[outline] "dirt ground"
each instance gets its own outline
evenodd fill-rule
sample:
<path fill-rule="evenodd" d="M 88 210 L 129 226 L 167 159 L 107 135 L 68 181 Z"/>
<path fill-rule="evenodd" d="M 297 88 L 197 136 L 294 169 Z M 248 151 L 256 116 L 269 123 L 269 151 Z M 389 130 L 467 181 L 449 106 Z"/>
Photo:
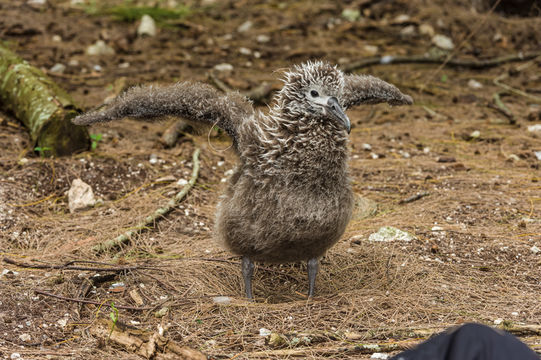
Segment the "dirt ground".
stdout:
<path fill-rule="evenodd" d="M 184 134 L 171 149 L 163 146 L 159 138 L 170 122 L 145 123 L 128 119 L 90 128 L 90 134 L 102 134 L 95 150 L 58 159 L 39 158 L 23 126 L 8 113 L 0 113 L 0 248 L 4 261 L 0 267 L 0 354 L 1 358 L 46 359 L 135 359 L 143 357 L 139 345 L 126 346 L 96 330 L 109 317 L 118 318 L 116 328 L 132 340 L 163 331 L 161 339 L 200 351 L 213 359 L 294 358 L 365 359 L 375 351 L 362 345 L 379 344 L 392 354 L 450 326 L 471 321 L 510 328 L 533 349 L 541 353 L 541 132 L 528 129 L 541 121 L 541 57 L 506 63 L 491 67 L 453 67 L 419 63 L 371 65 L 358 69 L 393 83 L 416 100 L 412 107 L 364 106 L 347 112 L 353 124 L 351 135 L 351 177 L 355 193 L 376 203 L 378 209 L 367 218 L 357 213 L 340 242 L 323 259 L 314 300 L 306 299 L 307 284 L 304 264 L 275 265 L 259 264 L 254 275 L 256 303 L 243 300 L 239 259 L 212 242 L 213 212 L 235 158 L 223 136 Z M 83 109 L 93 108 L 132 84 L 153 82 L 168 83 L 187 79 L 213 83 L 210 73 L 230 88 L 248 92 L 265 80 L 275 89 L 280 88 L 280 69 L 308 59 L 325 59 L 345 68 L 369 56 L 412 56 L 436 53 L 429 27 L 454 41 L 453 58 L 472 60 L 541 52 L 541 17 L 534 7 L 530 17 L 505 16 L 495 11 L 476 12 L 468 1 L 249 1 L 162 1 L 161 8 L 189 10 L 183 17 L 163 20 L 155 37 L 137 37 L 138 21 L 125 21 L 103 13 L 103 2 L 47 0 L 45 4 L 24 0 L 0 1 L 0 38 L 32 65 L 43 69 L 76 99 Z M 200 172 L 195 186 L 176 210 L 120 248 L 98 253 L 92 247 L 124 233 L 183 188 L 176 181 L 190 178 L 193 166 L 192 153 L 200 147 Z M 102 202 L 90 210 L 70 214 L 66 192 L 76 177 L 91 185 Z M 393 226 L 416 236 L 413 241 L 374 242 L 367 239 L 382 226 Z M 101 38 L 116 51 L 114 55 L 89 56 L 84 51 Z M 159 2 L 113 1 L 107 3 L 127 7 L 153 6 Z M 147 357 L 169 358 L 167 346 L 158 345 Z M 230 63 L 233 71 L 215 72 L 214 65 Z M 57 62 L 67 66 L 61 74 L 49 71 Z M 506 109 L 496 104 L 494 94 L 498 94 Z M 217 296 L 229 297 L 224 304 L 215 302 Z M 269 95 L 258 104 L 265 110 Z M 34 266 L 17 266 L 8 259 Z M 261 337 L 266 328 L 274 335 Z"/>

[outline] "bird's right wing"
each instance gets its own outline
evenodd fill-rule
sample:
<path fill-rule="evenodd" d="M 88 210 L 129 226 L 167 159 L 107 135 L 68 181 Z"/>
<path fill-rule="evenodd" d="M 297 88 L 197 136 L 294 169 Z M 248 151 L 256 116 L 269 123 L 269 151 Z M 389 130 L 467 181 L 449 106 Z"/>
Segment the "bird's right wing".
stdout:
<path fill-rule="evenodd" d="M 105 122 L 129 117 L 149 120 L 169 116 L 180 117 L 190 121 L 204 123 L 208 125 L 216 125 L 224 130 L 235 142 L 238 138 L 237 130 L 242 120 L 253 115 L 254 111 L 250 102 L 243 96 L 235 92 L 224 94 L 219 92 L 209 85 L 192 82 L 182 82 L 167 86 L 145 85 L 131 88 L 104 106 L 80 115 L 71 121 L 76 125 L 87 125 L 99 122 Z"/>

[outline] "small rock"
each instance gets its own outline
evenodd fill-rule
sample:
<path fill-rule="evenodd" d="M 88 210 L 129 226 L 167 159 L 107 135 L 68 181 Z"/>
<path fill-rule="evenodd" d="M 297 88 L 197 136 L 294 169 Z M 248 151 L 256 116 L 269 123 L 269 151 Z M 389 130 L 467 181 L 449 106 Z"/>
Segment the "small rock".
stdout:
<path fill-rule="evenodd" d="M 227 296 L 216 296 L 218 297 L 213 297 L 212 299 L 214 303 L 222 305 L 229 305 L 231 302 L 231 298 Z"/>
<path fill-rule="evenodd" d="M 499 318 L 497 319 L 495 319 L 493 323 L 496 325 L 501 325 L 499 324 L 503 323 L 503 319 Z"/>
<path fill-rule="evenodd" d="M 371 153 L 370 155 L 372 159 L 378 159 L 379 157 L 379 155 L 375 153 Z"/>
<path fill-rule="evenodd" d="M 15 352 L 10 355 L 10 359 L 20 359 L 21 357 L 21 355 L 19 353 Z"/>
<path fill-rule="evenodd" d="M 391 226 L 384 226 L 379 229 L 378 232 L 369 235 L 369 241 L 378 242 L 384 242 L 401 241 L 410 242 L 416 238 L 410 234 L 406 232 Z"/>
<path fill-rule="evenodd" d="M 55 42 L 60 42 L 62 41 L 62 37 L 59 35 L 53 35 L 52 37 L 52 41 Z"/>
<path fill-rule="evenodd" d="M 422 35 L 427 35 L 431 37 L 433 37 L 435 34 L 434 28 L 429 24 L 421 24 L 419 27 L 419 33 Z"/>
<path fill-rule="evenodd" d="M 402 29 L 401 28 L 400 35 L 407 37 L 415 35 L 416 31 L 416 29 L 414 25 L 411 25 L 407 26 Z"/>
<path fill-rule="evenodd" d="M 512 312 L 511 315 L 517 317 L 515 316 L 519 316 L 519 313 L 517 312 Z"/>
<path fill-rule="evenodd" d="M 249 49 L 244 47 L 240 47 L 242 48 L 239 48 L 239 53 L 243 55 L 251 55 L 252 53 L 253 52 Z"/>
<path fill-rule="evenodd" d="M 357 9 L 344 9 L 341 14 L 342 17 L 351 22 L 357 21 L 361 16 L 360 11 Z"/>
<path fill-rule="evenodd" d="M 22 341 L 27 342 L 31 341 L 31 336 L 29 334 L 25 333 L 19 335 L 19 339 Z"/>
<path fill-rule="evenodd" d="M 394 23 L 400 24 L 403 23 L 410 21 L 410 16 L 406 14 L 400 14 L 402 15 L 398 15 L 394 20 Z"/>
<path fill-rule="evenodd" d="M 537 254 L 541 252 L 541 249 L 538 247 L 534 245 L 534 246 L 531 247 L 530 250 L 533 254 Z"/>
<path fill-rule="evenodd" d="M 72 67 L 76 67 L 79 66 L 80 63 L 79 62 L 77 59 L 71 59 L 68 61 L 68 65 Z"/>
<path fill-rule="evenodd" d="M 452 50 L 454 49 L 454 45 L 452 41 L 449 37 L 439 34 L 437 34 L 432 37 L 432 43 L 438 47 L 444 50 Z"/>
<path fill-rule="evenodd" d="M 237 28 L 237 31 L 241 33 L 249 31 L 253 26 L 253 22 L 249 20 L 247 20 Z"/>
<path fill-rule="evenodd" d="M 534 151 L 534 155 L 536 156 L 537 160 L 541 160 L 541 151 Z"/>
<path fill-rule="evenodd" d="M 443 231 L 444 229 L 442 227 L 438 226 L 433 226 L 435 227 L 432 227 L 431 231 Z"/>
<path fill-rule="evenodd" d="M 0 275 L 0 277 L 13 278 L 19 274 L 17 271 L 15 271 L 8 269 L 3 269 Z"/>
<path fill-rule="evenodd" d="M 389 358 L 389 355 L 384 353 L 373 353 L 370 358 L 371 359 L 384 359 L 384 360 Z"/>
<path fill-rule="evenodd" d="M 151 37 L 156 35 L 156 25 L 154 19 L 150 16 L 146 14 L 142 16 L 141 21 L 137 29 L 137 35 L 141 37 L 144 36 L 149 36 Z"/>
<path fill-rule="evenodd" d="M 58 73 L 61 74 L 65 72 L 66 66 L 65 65 L 60 63 L 56 63 L 53 67 L 51 67 L 49 71 L 54 73 Z"/>
<path fill-rule="evenodd" d="M 378 53 L 379 49 L 377 46 L 373 45 L 364 45 L 363 48 L 365 54 L 369 56 L 374 56 Z"/>
<path fill-rule="evenodd" d="M 113 55 L 115 54 L 115 50 L 111 47 L 106 44 L 103 40 L 97 40 L 95 44 L 89 46 L 86 50 L 86 54 L 92 56 L 98 56 L 103 55 L 108 56 Z"/>
<path fill-rule="evenodd" d="M 262 336 L 266 337 L 267 336 L 271 335 L 271 331 L 265 328 L 260 328 L 259 331 L 259 335 Z"/>
<path fill-rule="evenodd" d="M 158 156 L 155 154 L 151 154 L 149 158 L 149 163 L 152 164 L 156 164 L 158 161 Z"/>
<path fill-rule="evenodd" d="M 475 89 L 479 89 L 483 88 L 483 85 L 479 82 L 473 79 L 470 79 L 467 84 L 470 88 Z"/>
<path fill-rule="evenodd" d="M 186 179 L 182 179 L 182 178 L 180 179 L 175 183 L 179 186 L 184 186 L 188 184 L 188 181 Z"/>
<path fill-rule="evenodd" d="M 281 335 L 276 333 L 272 333 L 268 341 L 268 345 L 275 348 L 281 347 L 287 343 L 287 340 Z"/>
<path fill-rule="evenodd" d="M 223 72 L 229 72 L 233 71 L 234 68 L 233 65 L 232 65 L 228 63 L 222 63 L 214 66 L 214 68 L 216 71 Z"/>
<path fill-rule="evenodd" d="M 18 162 L 18 164 L 23 165 L 25 165 L 30 161 L 26 158 L 25 157 L 21 158 Z"/>
<path fill-rule="evenodd" d="M 480 131 L 478 130 L 476 130 L 472 132 L 469 136 L 470 138 L 475 139 L 480 137 Z"/>
<path fill-rule="evenodd" d="M 168 313 L 169 310 L 168 307 L 162 307 L 161 309 L 156 312 L 154 314 L 156 318 L 160 318 L 164 316 Z"/>
<path fill-rule="evenodd" d="M 528 131 L 533 132 L 541 132 L 541 124 L 536 124 L 528 126 Z"/>
<path fill-rule="evenodd" d="M 74 213 L 75 211 L 82 210 L 92 207 L 96 204 L 96 200 L 93 193 L 91 186 L 85 183 L 80 179 L 74 179 L 70 188 L 68 191 L 68 197 L 69 207 L 70 213 Z"/>
<path fill-rule="evenodd" d="M 63 319 L 60 319 L 56 322 L 63 328 L 67 325 L 68 319 L 66 318 L 61 318 Z"/>
<path fill-rule="evenodd" d="M 362 146 L 363 150 L 367 151 L 371 151 L 372 150 L 372 146 L 371 145 L 367 143 L 363 143 Z"/>
<path fill-rule="evenodd" d="M 256 37 L 256 41 L 259 43 L 266 43 L 270 42 L 271 38 L 270 36 L 265 34 L 261 34 Z"/>

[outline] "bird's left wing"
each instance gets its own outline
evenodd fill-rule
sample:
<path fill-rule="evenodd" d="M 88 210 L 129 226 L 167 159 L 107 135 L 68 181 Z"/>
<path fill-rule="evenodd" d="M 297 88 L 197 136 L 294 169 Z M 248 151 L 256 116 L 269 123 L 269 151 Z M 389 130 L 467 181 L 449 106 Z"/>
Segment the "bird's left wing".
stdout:
<path fill-rule="evenodd" d="M 411 96 L 403 94 L 397 87 L 378 78 L 368 75 L 345 75 L 345 85 L 343 91 L 341 102 L 343 107 L 346 109 L 361 104 L 373 104 L 385 102 L 391 105 L 411 105 L 413 102 Z"/>
<path fill-rule="evenodd" d="M 78 125 L 87 125 L 99 122 L 105 122 L 129 117 L 150 120 L 167 116 L 177 116 L 193 122 L 198 122 L 210 125 L 216 125 L 224 130 L 236 141 L 238 137 L 237 130 L 242 120 L 253 115 L 254 111 L 250 102 L 243 96 L 238 93 L 221 93 L 209 85 L 193 82 L 182 82 L 166 86 L 145 85 L 131 88 L 108 104 L 102 107 L 78 116 L 71 121 Z"/>

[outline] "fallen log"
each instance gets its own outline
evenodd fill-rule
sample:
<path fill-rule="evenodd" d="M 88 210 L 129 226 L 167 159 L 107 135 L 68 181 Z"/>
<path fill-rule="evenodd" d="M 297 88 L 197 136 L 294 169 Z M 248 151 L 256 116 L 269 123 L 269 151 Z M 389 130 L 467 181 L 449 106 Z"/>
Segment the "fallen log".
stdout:
<path fill-rule="evenodd" d="M 69 155 L 75 152 L 88 150 L 90 146 L 90 140 L 88 131 L 85 127 L 73 125 L 70 120 L 80 112 L 69 95 L 58 86 L 45 74 L 40 70 L 32 66 L 0 43 L 0 105 L 5 109 L 12 112 L 26 127 L 29 131 L 31 139 L 35 146 L 41 149 L 40 154 L 47 156 L 58 156 Z"/>

